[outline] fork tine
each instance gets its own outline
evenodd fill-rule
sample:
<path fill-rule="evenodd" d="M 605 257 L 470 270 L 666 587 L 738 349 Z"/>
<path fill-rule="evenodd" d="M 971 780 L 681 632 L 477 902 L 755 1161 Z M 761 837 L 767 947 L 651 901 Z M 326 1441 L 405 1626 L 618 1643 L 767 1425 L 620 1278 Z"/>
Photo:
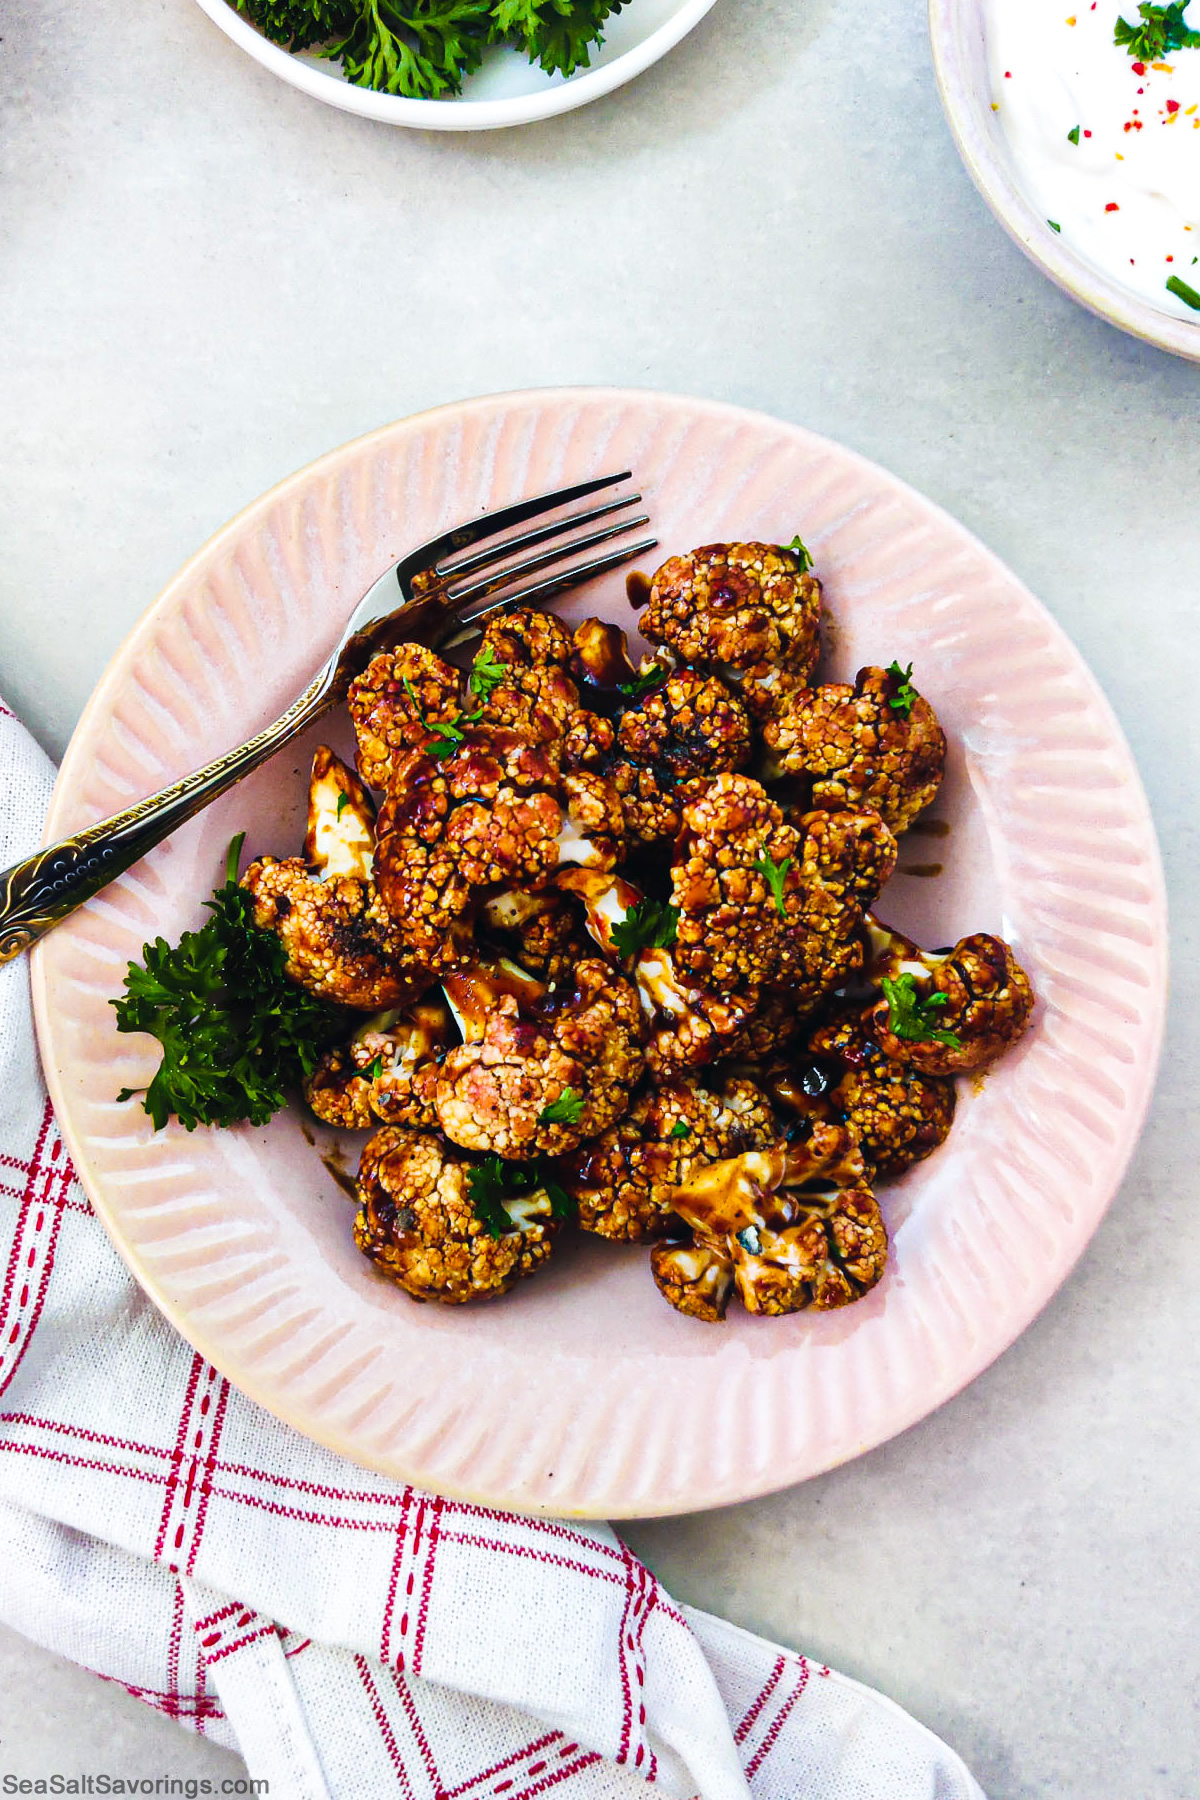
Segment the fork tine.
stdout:
<path fill-rule="evenodd" d="M 559 593 L 579 585 L 656 547 L 658 539 L 650 536 L 631 545 L 620 546 L 582 564 L 557 573 L 529 586 L 501 596 L 460 622 L 453 634 L 444 640 L 441 647 L 447 651 L 482 635 L 483 626 L 480 622 L 495 614 L 516 606 L 539 603 Z"/>
<path fill-rule="evenodd" d="M 555 520 L 485 548 L 450 565 L 440 564 L 436 567 L 437 587 L 453 583 L 467 575 L 506 559 L 527 548 L 635 505 L 641 501 L 642 494 L 636 491 L 619 498 Z"/>
<path fill-rule="evenodd" d="M 599 544 L 628 533 L 649 523 L 648 515 L 642 513 L 596 529 L 574 538 L 554 543 L 516 564 L 481 577 L 463 588 L 452 587 L 444 593 L 446 602 L 460 618 L 472 603 L 504 589 L 543 569 L 565 561 Z"/>
<path fill-rule="evenodd" d="M 456 527 L 424 545 L 401 560 L 395 568 L 396 579 L 410 599 L 408 584 L 413 575 L 428 569 L 443 557 L 493 536 L 538 515 L 568 504 L 631 478 L 631 471 L 626 470 L 546 493 L 481 515 Z"/>

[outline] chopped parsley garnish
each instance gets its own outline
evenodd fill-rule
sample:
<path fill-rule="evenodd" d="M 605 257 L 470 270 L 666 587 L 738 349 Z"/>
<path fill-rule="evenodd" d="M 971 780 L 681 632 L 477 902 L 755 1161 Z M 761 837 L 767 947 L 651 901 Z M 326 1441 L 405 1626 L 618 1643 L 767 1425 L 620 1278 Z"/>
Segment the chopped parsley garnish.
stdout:
<path fill-rule="evenodd" d="M 286 955 L 278 935 L 255 926 L 253 897 L 236 880 L 244 833 L 229 846 L 224 883 L 206 904 L 213 916 L 198 930 L 185 932 L 173 948 L 161 937 L 143 947 L 143 963 L 130 963 L 125 978 L 125 996 L 112 1000 L 121 1033 L 147 1032 L 163 1046 L 160 1065 L 146 1091 L 123 1089 L 117 1099 L 126 1100 L 141 1092 L 142 1104 L 158 1130 L 174 1115 L 189 1132 L 198 1125 L 265 1124 L 312 1071 L 321 1052 L 345 1029 L 339 1013 L 286 978 Z"/>
<path fill-rule="evenodd" d="M 1080 126 L 1076 125 L 1067 135 L 1068 140 L 1073 146 L 1078 146 L 1080 141 Z"/>
<path fill-rule="evenodd" d="M 1047 220 L 1047 223 L 1052 230 L 1056 233 L 1061 233 L 1061 224 L 1058 223 L 1051 220 Z"/>
<path fill-rule="evenodd" d="M 896 1037 L 910 1042 L 935 1042 L 957 1049 L 962 1042 L 957 1035 L 936 1025 L 937 1009 L 947 1004 L 948 996 L 943 993 L 933 993 L 924 999 L 919 995 L 913 974 L 903 973 L 895 978 L 882 977 L 881 985 L 889 1010 L 889 1028 Z"/>
<path fill-rule="evenodd" d="M 1200 311 L 1200 293 L 1177 276 L 1173 275 L 1166 281 L 1166 288 L 1194 310 Z"/>
<path fill-rule="evenodd" d="M 343 812 L 350 803 L 350 796 L 344 791 L 339 793 L 337 801 L 336 812 L 336 819 L 340 820 Z"/>
<path fill-rule="evenodd" d="M 668 1135 L 670 1140 L 678 1140 L 690 1137 L 693 1133 L 690 1126 L 685 1120 L 677 1120 Z"/>
<path fill-rule="evenodd" d="M 1117 18 L 1114 34 L 1114 45 L 1127 48 L 1130 57 L 1152 64 L 1178 49 L 1200 47 L 1200 31 L 1189 28 L 1183 20 L 1188 0 L 1173 0 L 1172 4 L 1163 5 L 1143 3 L 1138 6 L 1141 24 L 1131 24 L 1123 17 Z"/>
<path fill-rule="evenodd" d="M 362 1072 L 365 1078 L 371 1081 L 377 1081 L 383 1076 L 384 1066 L 382 1054 L 376 1056 L 373 1062 Z"/>
<path fill-rule="evenodd" d="M 495 689 L 503 683 L 509 674 L 509 665 L 494 658 L 490 649 L 485 647 L 476 655 L 468 681 L 469 692 L 482 702 L 487 700 Z"/>
<path fill-rule="evenodd" d="M 618 691 L 624 696 L 632 700 L 638 700 L 664 683 L 671 672 L 665 664 L 655 663 L 650 669 L 636 676 L 632 681 L 618 684 Z"/>
<path fill-rule="evenodd" d="M 888 667 L 886 672 L 896 678 L 901 684 L 896 694 L 889 699 L 889 706 L 906 717 L 910 716 L 914 703 L 919 696 L 911 681 L 914 666 L 910 663 L 905 669 L 901 669 L 898 661 L 893 661 Z"/>
<path fill-rule="evenodd" d="M 477 1216 L 493 1238 L 498 1238 L 518 1229 L 503 1203 L 509 1198 L 516 1199 L 541 1190 L 547 1195 L 552 1218 L 569 1219 L 575 1215 L 575 1204 L 561 1184 L 544 1173 L 540 1160 L 523 1163 L 507 1161 L 496 1155 L 490 1155 L 469 1166 L 467 1176 L 471 1202 Z"/>
<path fill-rule="evenodd" d="M 545 1125 L 560 1124 L 571 1126 L 577 1124 L 583 1112 L 585 1105 L 584 1097 L 575 1093 L 568 1084 L 558 1098 L 544 1107 L 539 1114 L 539 1124 Z"/>
<path fill-rule="evenodd" d="M 792 864 L 793 858 L 788 856 L 778 863 L 765 853 L 756 859 L 753 866 L 766 879 L 776 909 L 782 915 L 786 915 L 786 905 L 784 897 L 784 889 L 787 873 Z"/>
<path fill-rule="evenodd" d="M 634 957 L 643 949 L 672 947 L 676 940 L 679 917 L 679 910 L 669 903 L 661 903 L 652 899 L 644 899 L 628 910 L 623 920 L 613 925 L 611 929 L 612 943 L 621 957 Z"/>
<path fill-rule="evenodd" d="M 807 573 L 813 567 L 813 560 L 810 553 L 800 537 L 796 535 L 791 542 L 779 547 L 791 552 L 795 555 L 799 564 L 800 573 Z"/>

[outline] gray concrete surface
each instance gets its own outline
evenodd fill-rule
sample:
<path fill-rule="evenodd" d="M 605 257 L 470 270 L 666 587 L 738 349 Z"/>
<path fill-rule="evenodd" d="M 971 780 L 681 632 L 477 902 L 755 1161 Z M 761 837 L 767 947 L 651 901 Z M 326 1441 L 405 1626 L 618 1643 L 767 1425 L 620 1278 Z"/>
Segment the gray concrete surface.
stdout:
<path fill-rule="evenodd" d="M 0 17 L 0 687 L 57 753 L 107 658 L 159 587 L 208 532 L 276 479 L 333 444 L 417 408 L 470 393 L 558 381 L 636 383 L 739 400 L 830 433 L 890 466 L 965 520 L 1044 597 L 1099 674 L 1138 753 L 1164 841 L 1174 909 L 1175 1011 L 1156 1107 L 1126 1186 L 1071 1283 L 1014 1350 L 960 1399 L 895 1443 L 807 1487 L 717 1515 L 637 1526 L 628 1535 L 677 1594 L 820 1656 L 895 1696 L 965 1755 L 993 1800 L 1194 1800 L 1200 1792 L 1195 1667 L 1200 1255 L 1195 1108 L 1197 652 L 1200 648 L 1200 371 L 1123 338 L 1058 295 L 1006 241 L 971 188 L 946 134 L 930 72 L 921 0 L 722 0 L 689 42 L 630 89 L 550 125 L 460 140 L 391 131 L 318 107 L 242 58 L 189 0 L 8 0 Z M 0 1632 L 0 1768 L 100 1767 L 118 1752 L 147 1773 L 237 1766 L 113 1690 Z"/>

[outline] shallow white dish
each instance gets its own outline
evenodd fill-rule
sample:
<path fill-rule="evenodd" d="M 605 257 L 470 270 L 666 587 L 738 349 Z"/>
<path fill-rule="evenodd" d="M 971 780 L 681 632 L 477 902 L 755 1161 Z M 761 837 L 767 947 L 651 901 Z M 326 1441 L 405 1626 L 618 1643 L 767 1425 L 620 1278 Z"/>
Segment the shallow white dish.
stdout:
<path fill-rule="evenodd" d="M 1127 289 L 1069 247 L 1022 191 L 1000 126 L 993 111 L 986 45 L 986 0 L 929 0 L 929 24 L 935 71 L 947 119 L 965 165 L 994 214 L 1015 242 L 1057 285 L 1090 310 L 1130 334 L 1187 359 L 1200 362 L 1200 323 L 1174 317 Z"/>
<path fill-rule="evenodd" d="M 512 50 L 490 50 L 482 68 L 467 80 L 462 96 L 443 100 L 410 99 L 358 87 L 345 81 L 336 65 L 312 54 L 293 54 L 265 38 L 225 0 L 197 0 L 206 14 L 231 40 L 269 71 L 320 101 L 380 122 L 429 130 L 487 130 L 529 123 L 561 114 L 592 101 L 635 78 L 673 48 L 711 8 L 715 0 L 632 0 L 606 24 L 604 45 L 593 52 L 591 66 L 569 77 L 549 76 Z"/>

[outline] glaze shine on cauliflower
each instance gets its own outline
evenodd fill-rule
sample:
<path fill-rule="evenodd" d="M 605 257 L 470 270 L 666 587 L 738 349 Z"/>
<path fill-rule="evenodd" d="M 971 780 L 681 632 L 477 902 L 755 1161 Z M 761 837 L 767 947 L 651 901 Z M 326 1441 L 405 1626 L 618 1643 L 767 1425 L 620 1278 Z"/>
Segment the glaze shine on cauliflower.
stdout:
<path fill-rule="evenodd" d="M 297 1081 L 318 1120 L 367 1135 L 361 1151 L 354 1241 L 383 1277 L 419 1300 L 456 1304 L 500 1295 L 547 1266 L 572 1225 L 611 1243 L 646 1246 L 648 1274 L 681 1315 L 718 1322 L 733 1301 L 764 1317 L 847 1305 L 884 1275 L 889 1243 L 878 1187 L 936 1151 L 953 1126 L 957 1076 L 983 1071 L 1026 1030 L 1034 996 L 1011 947 L 985 932 L 927 951 L 883 924 L 875 909 L 897 862 L 897 840 L 937 797 L 947 748 L 935 711 L 898 660 L 861 669 L 853 683 L 816 682 L 823 600 L 801 542 L 707 545 L 667 561 L 648 585 L 642 629 L 654 652 L 635 666 L 622 631 L 595 618 L 570 631 L 554 615 L 525 609 L 492 618 L 466 670 L 413 643 L 375 655 L 349 691 L 358 773 L 322 746 L 313 758 L 306 843 L 294 857 L 259 856 L 216 900 L 242 921 L 241 956 L 261 955 L 274 971 L 260 1040 L 294 997 L 303 1014 L 273 1092 Z M 203 964 L 203 933 L 138 976 L 159 1003 L 124 1001 L 123 1029 L 155 1029 L 165 1047 L 157 1111 L 191 1091 L 196 1067 L 174 1066 L 169 976 Z M 223 1123 L 235 1121 L 240 1015 L 216 970 L 205 1005 L 221 1016 Z"/>

